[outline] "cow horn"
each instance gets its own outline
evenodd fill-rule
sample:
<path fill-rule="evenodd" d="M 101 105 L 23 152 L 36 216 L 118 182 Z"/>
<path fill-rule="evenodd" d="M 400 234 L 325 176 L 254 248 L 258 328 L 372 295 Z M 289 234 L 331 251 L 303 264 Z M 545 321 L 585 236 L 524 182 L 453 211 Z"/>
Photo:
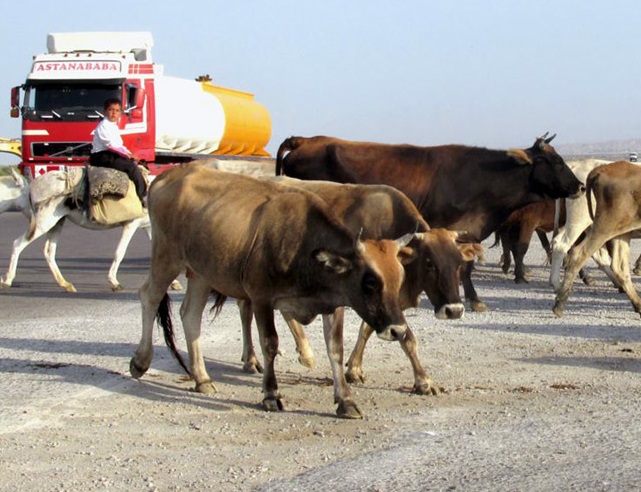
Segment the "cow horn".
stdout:
<path fill-rule="evenodd" d="M 547 132 L 541 136 L 537 137 L 536 141 L 542 141 L 546 139 L 549 133 L 549 131 Z"/>
<path fill-rule="evenodd" d="M 551 136 L 545 139 L 544 141 L 549 144 L 556 136 L 556 133 Z"/>
<path fill-rule="evenodd" d="M 399 249 L 404 247 L 408 245 L 411 240 L 414 239 L 415 235 L 414 233 L 408 233 L 395 240 L 398 245 Z"/>
<path fill-rule="evenodd" d="M 361 238 L 362 237 L 363 229 L 362 227 L 361 227 L 358 234 L 355 239 L 355 243 L 356 249 L 360 252 L 364 251 L 363 250 L 363 246 Z"/>

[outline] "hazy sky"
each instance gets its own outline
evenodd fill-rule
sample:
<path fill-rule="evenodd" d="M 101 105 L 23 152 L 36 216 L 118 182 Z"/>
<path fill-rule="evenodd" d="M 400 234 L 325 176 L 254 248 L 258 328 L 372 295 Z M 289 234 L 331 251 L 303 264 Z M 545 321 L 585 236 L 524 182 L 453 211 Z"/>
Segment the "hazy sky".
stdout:
<path fill-rule="evenodd" d="M 286 136 L 323 134 L 350 139 L 423 145 L 458 143 L 498 148 L 530 146 L 536 136 L 549 130 L 557 133 L 556 145 L 641 137 L 641 3 L 637 0 L 513 0 L 393 1 L 371 0 L 306 0 L 202 1 L 112 0 L 104 2 L 34 0 L 23 4 L 15 1 L 6 13 L 2 31 L 3 65 L 0 75 L 0 90 L 4 92 L 5 110 L 0 115 L 0 137 L 20 137 L 19 120 L 9 118 L 10 87 L 24 83 L 33 55 L 46 51 L 46 35 L 51 32 L 94 31 L 151 31 L 154 37 L 153 60 L 164 66 L 165 74 L 190 79 L 207 72 L 218 85 L 251 92 L 268 108 L 272 119 L 272 136 L 268 149 L 272 154 Z"/>

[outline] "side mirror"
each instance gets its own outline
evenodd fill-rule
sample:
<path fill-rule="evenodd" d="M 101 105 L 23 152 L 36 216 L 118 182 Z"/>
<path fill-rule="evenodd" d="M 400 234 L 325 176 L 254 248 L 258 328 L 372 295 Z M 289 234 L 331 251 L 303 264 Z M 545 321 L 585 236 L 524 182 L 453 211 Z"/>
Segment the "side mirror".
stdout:
<path fill-rule="evenodd" d="M 143 117 L 143 112 L 142 108 L 144 107 L 146 96 L 146 91 L 142 88 L 132 84 L 127 87 L 127 107 L 124 113 L 134 120 L 141 120 Z"/>
<path fill-rule="evenodd" d="M 141 88 L 138 88 L 136 93 L 135 100 L 134 108 L 136 108 L 142 111 L 142 109 L 144 106 L 146 97 L 146 93 L 145 89 Z"/>
<path fill-rule="evenodd" d="M 16 118 L 20 116 L 20 110 L 19 106 L 20 102 L 20 92 L 21 86 L 16 86 L 11 89 L 11 106 L 10 115 L 12 118 Z"/>

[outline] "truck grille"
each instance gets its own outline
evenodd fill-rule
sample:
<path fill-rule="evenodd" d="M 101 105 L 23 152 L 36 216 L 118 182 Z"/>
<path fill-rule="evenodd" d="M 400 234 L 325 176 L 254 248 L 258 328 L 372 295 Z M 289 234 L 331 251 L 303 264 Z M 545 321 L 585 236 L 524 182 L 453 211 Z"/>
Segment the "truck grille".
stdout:
<path fill-rule="evenodd" d="M 63 158 L 68 157 L 88 157 L 90 154 L 92 146 L 90 142 L 48 142 L 44 143 L 32 143 L 32 157 L 59 157 Z"/>

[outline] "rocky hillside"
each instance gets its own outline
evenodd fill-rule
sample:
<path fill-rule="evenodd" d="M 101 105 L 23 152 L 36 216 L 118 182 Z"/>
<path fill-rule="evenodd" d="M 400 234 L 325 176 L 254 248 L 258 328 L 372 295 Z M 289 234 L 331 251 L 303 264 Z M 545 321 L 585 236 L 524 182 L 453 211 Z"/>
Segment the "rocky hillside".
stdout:
<path fill-rule="evenodd" d="M 591 157 L 608 159 L 613 160 L 624 159 L 628 159 L 630 152 L 636 152 L 641 154 L 641 139 L 628 139 L 624 140 L 613 140 L 600 142 L 576 144 L 555 145 L 556 150 L 565 157 Z"/>

